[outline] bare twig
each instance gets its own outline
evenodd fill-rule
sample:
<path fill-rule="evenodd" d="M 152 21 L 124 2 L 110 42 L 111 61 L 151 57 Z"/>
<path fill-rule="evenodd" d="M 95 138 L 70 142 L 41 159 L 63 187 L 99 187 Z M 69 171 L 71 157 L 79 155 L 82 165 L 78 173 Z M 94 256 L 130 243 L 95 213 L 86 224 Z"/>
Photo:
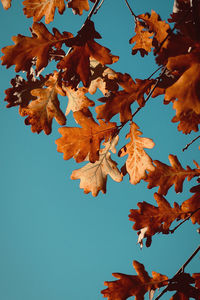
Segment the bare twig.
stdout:
<path fill-rule="evenodd" d="M 174 233 L 176 229 L 177 229 L 184 223 L 191 218 L 191 216 L 197 212 L 199 209 L 200 211 L 200 207 L 194 211 L 190 213 L 190 215 L 186 218 L 174 228 L 171 230 L 170 229 L 170 233 Z"/>
<path fill-rule="evenodd" d="M 94 12 L 94 14 L 98 14 L 97 13 L 101 7 L 104 2 L 104 0 L 101 1 L 101 2 Z"/>
<path fill-rule="evenodd" d="M 188 149 L 188 147 L 192 144 L 198 139 L 200 138 L 200 135 L 195 138 L 182 149 L 182 151 L 186 151 L 184 150 Z"/>
<path fill-rule="evenodd" d="M 127 0 L 125 0 L 125 2 L 131 13 L 134 17 L 136 20 L 137 18 L 137 17 L 131 8 Z"/>
<path fill-rule="evenodd" d="M 100 1 L 101 0 L 96 0 L 96 1 L 93 6 L 89 14 L 88 15 L 88 16 L 85 22 L 83 23 L 85 24 L 87 20 L 90 20 L 92 16 L 95 12 Z"/>
<path fill-rule="evenodd" d="M 187 260 L 176 273 L 170 280 L 169 278 L 169 283 L 166 287 L 155 299 L 156 300 L 160 299 L 163 295 L 164 294 L 167 292 L 170 286 L 170 283 L 173 282 L 173 281 L 176 277 L 178 275 L 182 273 L 183 273 L 185 268 L 194 257 L 199 251 L 200 249 L 200 244 L 197 248 Z"/>

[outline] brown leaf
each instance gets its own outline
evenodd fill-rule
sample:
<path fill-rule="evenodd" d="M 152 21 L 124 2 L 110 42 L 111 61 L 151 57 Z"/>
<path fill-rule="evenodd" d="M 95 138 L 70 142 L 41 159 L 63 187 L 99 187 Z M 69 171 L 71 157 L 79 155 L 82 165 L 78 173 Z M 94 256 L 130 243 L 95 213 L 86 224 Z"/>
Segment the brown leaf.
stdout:
<path fill-rule="evenodd" d="M 45 23 L 47 24 L 53 21 L 56 7 L 61 15 L 63 13 L 65 9 L 65 5 L 64 0 L 50 0 L 48 1 L 44 0 L 40 0 L 38 3 L 38 0 L 26 0 L 22 2 L 25 7 L 23 9 L 24 13 L 27 17 L 28 18 L 33 17 L 33 21 L 36 22 L 40 21 L 44 15 L 45 17 Z"/>
<path fill-rule="evenodd" d="M 68 7 L 71 8 L 72 8 L 74 14 L 77 14 L 81 15 L 83 14 L 83 10 L 84 10 L 88 11 L 89 9 L 89 4 L 88 0 L 70 0 L 68 3 Z M 95 2 L 95 0 L 90 0 L 91 2 Z"/>
<path fill-rule="evenodd" d="M 130 132 L 127 134 L 126 139 L 130 138 L 132 140 L 122 148 L 119 152 L 119 156 L 122 157 L 128 154 L 128 157 L 126 161 L 125 165 L 122 169 L 122 173 L 124 174 L 127 172 L 129 173 L 130 179 L 131 184 L 136 184 L 140 182 L 141 180 L 146 178 L 146 171 L 153 171 L 155 168 L 152 163 L 152 160 L 147 154 L 144 150 L 144 148 L 149 148 L 149 149 L 153 148 L 155 144 L 154 143 L 151 139 L 147 138 L 140 137 L 141 133 L 138 129 L 140 128 L 134 123 L 131 124 Z"/>
<path fill-rule="evenodd" d="M 193 129 L 194 132 L 198 132 L 198 127 L 200 123 L 200 114 L 196 114 L 193 110 L 190 110 L 183 112 L 178 116 L 175 115 L 172 119 L 171 121 L 174 123 L 176 122 L 180 122 L 177 127 L 179 131 L 181 131 L 185 134 L 190 134 Z"/>
<path fill-rule="evenodd" d="M 161 195 L 155 192 L 154 197 L 159 207 L 157 207 L 146 202 L 137 202 L 139 209 L 130 209 L 129 220 L 134 222 L 133 230 L 138 230 L 140 231 L 144 228 L 146 228 L 143 238 L 147 238 L 151 237 L 157 233 L 161 232 L 165 234 L 169 233 L 170 226 L 175 220 L 184 219 L 190 214 L 185 211 L 174 201 L 174 207 L 171 207 L 169 202 Z"/>
<path fill-rule="evenodd" d="M 101 98 L 98 100 L 106 103 L 95 108 L 97 114 L 97 119 L 105 119 L 105 121 L 108 121 L 116 114 L 120 113 L 120 120 L 122 123 L 132 119 L 131 103 L 137 101 L 140 106 L 143 106 L 145 102 L 144 95 L 146 93 L 148 93 L 151 87 L 155 81 L 153 80 L 146 80 L 136 79 L 136 84 L 133 80 L 129 74 L 124 74 L 118 73 L 118 83 L 125 89 L 119 91 L 113 92 L 109 97 Z"/>
<path fill-rule="evenodd" d="M 100 120 L 100 125 L 95 122 L 91 115 L 86 114 L 82 111 L 77 111 L 73 114 L 77 123 L 82 126 L 82 128 L 74 127 L 65 127 L 59 128 L 59 133 L 63 136 L 56 140 L 57 147 L 57 151 L 64 154 L 63 159 L 67 160 L 73 157 L 77 162 L 81 162 L 85 160 L 88 155 L 89 161 L 93 163 L 99 159 L 99 154 L 100 144 L 102 140 L 108 141 L 116 131 L 117 127 L 116 128 L 116 123 L 107 123 L 107 124 Z"/>
<path fill-rule="evenodd" d="M 100 292 L 106 297 L 110 300 L 125 300 L 134 295 L 136 300 L 143 300 L 145 294 L 149 291 L 154 290 L 167 284 L 168 277 L 164 275 L 160 274 L 156 272 L 152 272 L 152 277 L 149 276 L 144 267 L 144 265 L 136 261 L 133 261 L 133 265 L 138 275 L 128 275 L 120 273 L 113 273 L 112 275 L 119 279 L 111 282 L 103 282 L 108 287 Z"/>
<path fill-rule="evenodd" d="M 104 149 L 100 149 L 99 154 L 99 160 L 94 163 L 89 163 L 79 169 L 73 171 L 70 179 L 80 179 L 80 188 L 84 188 L 84 193 L 88 194 L 90 191 L 95 198 L 98 194 L 100 190 L 105 194 L 106 192 L 107 175 L 110 175 L 111 178 L 117 182 L 122 181 L 122 176 L 119 171 L 117 167 L 117 163 L 111 159 L 111 155 L 109 151 L 110 149 L 114 154 L 116 151 L 115 147 L 118 142 L 118 135 L 114 139 L 102 144 L 106 147 Z"/>
<path fill-rule="evenodd" d="M 25 120 L 25 125 L 32 125 L 31 129 L 33 133 L 34 132 L 40 133 L 43 129 L 47 135 L 51 133 L 52 121 L 54 117 L 60 125 L 65 125 L 66 121 L 65 115 L 63 113 L 60 108 L 60 104 L 57 95 L 61 91 L 59 86 L 55 84 L 57 74 L 52 75 L 46 83 L 47 88 L 41 88 L 35 89 L 31 91 L 32 96 L 38 97 L 37 99 L 31 102 L 25 107 L 21 107 L 19 111 L 21 116 L 29 116 Z M 64 95 L 64 93 L 61 94 Z"/>
<path fill-rule="evenodd" d="M 196 192 L 194 195 L 182 203 L 181 208 L 184 212 L 189 213 L 196 212 L 191 216 L 191 220 L 193 224 L 197 223 L 200 224 L 200 192 Z"/>
<path fill-rule="evenodd" d="M 1 49 L 4 54 L 1 58 L 2 62 L 2 65 L 6 65 L 8 69 L 12 65 L 16 65 L 15 70 L 17 73 L 21 70 L 28 71 L 33 63 L 32 61 L 36 56 L 36 67 L 37 71 L 38 71 L 47 66 L 49 58 L 49 53 L 54 45 L 58 49 L 60 49 L 62 45 L 62 39 L 67 38 L 73 36 L 69 33 L 64 33 L 64 35 L 60 34 L 57 29 L 53 29 L 54 35 L 51 34 L 43 23 L 33 23 L 31 31 L 32 33 L 32 37 L 27 37 L 20 34 L 12 38 L 15 44 L 16 45 L 8 46 Z"/>
<path fill-rule="evenodd" d="M 3 7 L 5 10 L 9 9 L 11 6 L 11 1 L 13 0 L 1 0 Z"/>
<path fill-rule="evenodd" d="M 182 192 L 183 182 L 187 177 L 189 182 L 193 177 L 198 176 L 199 176 L 200 172 L 199 168 L 195 169 L 191 169 L 188 165 L 185 171 L 182 167 L 177 157 L 173 155 L 169 155 L 169 160 L 171 164 L 171 166 L 169 166 L 157 160 L 153 161 L 156 166 L 155 170 L 148 173 L 147 179 L 144 180 L 148 182 L 149 182 L 148 187 L 150 189 L 154 187 L 159 186 L 158 193 L 164 195 L 166 195 L 170 187 L 174 184 L 176 193 Z"/>
<path fill-rule="evenodd" d="M 135 44 L 132 49 L 132 54 L 134 55 L 139 51 L 142 57 L 144 57 L 146 54 L 147 56 L 150 51 L 151 53 L 151 48 L 153 48 L 152 41 L 153 43 L 153 39 L 152 38 L 154 34 L 147 31 L 143 24 L 142 24 L 140 20 L 137 19 L 136 22 L 135 31 L 136 35 L 132 37 L 129 41 L 130 44 L 136 43 Z"/>

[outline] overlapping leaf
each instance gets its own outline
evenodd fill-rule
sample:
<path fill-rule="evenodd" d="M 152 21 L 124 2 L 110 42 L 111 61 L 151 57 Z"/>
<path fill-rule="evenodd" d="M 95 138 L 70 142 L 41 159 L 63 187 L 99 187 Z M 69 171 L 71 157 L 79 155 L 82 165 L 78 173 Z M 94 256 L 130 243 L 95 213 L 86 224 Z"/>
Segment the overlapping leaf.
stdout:
<path fill-rule="evenodd" d="M 156 234 L 161 232 L 165 234 L 169 233 L 170 227 L 172 223 L 176 220 L 185 219 L 189 214 L 189 209 L 184 210 L 181 205 L 181 208 L 175 201 L 172 208 L 169 202 L 161 195 L 155 192 L 154 197 L 158 205 L 157 207 L 146 202 L 137 202 L 139 209 L 130 209 L 129 220 L 134 222 L 133 229 L 138 231 L 139 238 L 138 241 L 142 247 L 143 243 L 143 239 L 146 238 L 149 243 L 148 246 L 150 246 L 150 241 L 152 236 Z"/>
<path fill-rule="evenodd" d="M 128 275 L 120 273 L 111 274 L 119 280 L 103 283 L 107 286 L 107 289 L 102 290 L 101 293 L 109 300 L 125 300 L 134 295 L 136 300 L 143 300 L 145 295 L 148 291 L 155 290 L 161 287 L 166 285 L 168 281 L 168 277 L 159 273 L 152 271 L 152 277 L 149 276 L 144 267 L 144 265 L 136 261 L 133 261 L 133 267 L 135 268 L 137 275 Z"/>
<path fill-rule="evenodd" d="M 103 65 L 111 64 L 117 61 L 119 57 L 111 54 L 109 49 L 105 47 L 101 46 L 101 45 L 94 41 L 94 38 L 99 38 L 101 37 L 95 30 L 93 22 L 88 20 L 83 27 L 78 33 L 78 35 L 74 38 L 69 39 L 66 43 L 68 46 L 73 47 L 70 53 L 61 60 L 58 64 L 58 69 L 65 69 L 63 79 L 76 88 L 78 83 L 81 81 L 83 82 L 84 86 L 88 86 L 89 82 L 89 78 L 91 74 L 90 67 L 90 58 L 94 58 Z"/>
<path fill-rule="evenodd" d="M 25 120 L 25 125 L 32 125 L 31 130 L 34 132 L 40 133 L 43 129 L 46 134 L 51 134 L 52 122 L 53 118 L 55 118 L 57 122 L 61 125 L 65 125 L 66 121 L 66 117 L 65 116 L 60 108 L 60 103 L 56 94 L 60 93 L 63 97 L 64 95 L 61 89 L 56 83 L 57 79 L 57 73 L 53 74 L 45 84 L 48 88 L 41 88 L 35 89 L 31 91 L 31 95 L 38 98 L 24 107 L 20 107 L 19 111 L 21 116 L 29 116 Z"/>
<path fill-rule="evenodd" d="M 107 175 L 110 175 L 111 178 L 117 182 L 122 181 L 122 176 L 120 172 L 117 167 L 117 163 L 111 159 L 111 154 L 109 150 L 115 153 L 116 151 L 115 147 L 118 142 L 118 135 L 113 140 L 109 140 L 109 141 L 103 144 L 106 148 L 99 150 L 99 160 L 94 163 L 89 163 L 79 169 L 73 171 L 70 179 L 80 179 L 80 188 L 83 188 L 86 194 L 91 192 L 94 197 L 98 195 L 99 191 L 106 193 Z"/>
<path fill-rule="evenodd" d="M 50 1 L 43 0 L 37 1 L 39 0 L 26 0 L 24 1 L 23 2 L 24 7 L 23 9 L 24 13 L 27 17 L 28 18 L 33 17 L 33 21 L 36 22 L 40 21 L 44 15 L 45 17 L 45 23 L 47 24 L 53 21 L 56 7 L 61 15 L 63 13 L 65 9 L 65 4 L 64 0 L 48 0 Z"/>
<path fill-rule="evenodd" d="M 38 71 L 47 66 L 49 59 L 49 53 L 54 45 L 58 50 L 62 47 L 63 39 L 67 38 L 72 37 L 72 34 L 68 33 L 61 34 L 57 29 L 53 29 L 53 34 L 51 34 L 43 23 L 33 23 L 31 31 L 32 33 L 32 37 L 27 37 L 20 34 L 13 37 L 13 42 L 14 40 L 15 45 L 4 47 L 2 51 L 4 55 L 1 59 L 3 65 L 6 65 L 8 69 L 11 65 L 15 65 L 15 71 L 18 72 L 21 70 L 28 71 L 33 63 L 33 58 L 36 58 L 36 67 L 37 71 Z"/>
<path fill-rule="evenodd" d="M 128 154 L 128 157 L 124 166 L 122 169 L 122 173 L 124 174 L 128 173 L 130 177 L 130 181 L 132 184 L 136 184 L 140 182 L 141 180 L 146 178 L 146 171 L 151 171 L 153 172 L 155 168 L 152 162 L 152 160 L 144 150 L 144 148 L 153 148 L 155 144 L 154 143 L 151 139 L 147 138 L 139 137 L 142 133 L 138 130 L 139 128 L 136 124 L 132 122 L 130 130 L 126 137 L 131 139 L 131 141 L 122 148 L 119 152 L 119 156 L 122 157 Z"/>
<path fill-rule="evenodd" d="M 99 119 L 104 119 L 108 121 L 115 115 L 119 113 L 120 115 L 120 120 L 122 123 L 132 119 L 132 115 L 131 106 L 133 102 L 137 101 L 140 106 L 143 106 L 145 102 L 144 95 L 150 91 L 151 87 L 155 81 L 146 79 L 147 80 L 136 79 L 135 83 L 129 74 L 124 74 L 118 73 L 118 80 L 119 85 L 123 87 L 125 90 L 115 91 L 109 96 L 104 98 L 100 98 L 99 100 L 106 103 L 102 105 L 96 107 L 97 117 Z"/>
<path fill-rule="evenodd" d="M 116 123 L 107 123 L 107 124 L 100 120 L 100 125 L 95 122 L 91 114 L 90 115 L 86 109 L 86 114 L 82 111 L 77 111 L 73 114 L 75 119 L 78 124 L 82 126 L 82 128 L 74 127 L 63 127 L 58 130 L 62 136 L 62 137 L 56 140 L 57 147 L 57 151 L 63 153 L 63 159 L 67 160 L 73 157 L 77 162 L 81 162 L 85 160 L 88 155 L 88 157 L 90 162 L 94 162 L 99 160 L 99 154 L 100 144 L 102 140 L 108 141 L 113 135 L 117 131 Z"/>
<path fill-rule="evenodd" d="M 145 181 L 149 182 L 148 187 L 150 189 L 154 187 L 159 186 L 158 193 L 164 195 L 166 195 L 169 189 L 174 184 L 176 193 L 182 192 L 183 184 L 184 181 L 187 177 L 188 181 L 189 181 L 196 176 L 199 176 L 200 172 L 200 168 L 198 164 L 194 161 L 195 164 L 197 168 L 195 169 L 191 169 L 188 165 L 186 169 L 186 170 L 182 167 L 177 157 L 173 155 L 169 155 L 169 160 L 171 164 L 171 166 L 169 166 L 157 160 L 153 161 L 156 166 L 154 170 L 149 172 L 147 177 Z"/>

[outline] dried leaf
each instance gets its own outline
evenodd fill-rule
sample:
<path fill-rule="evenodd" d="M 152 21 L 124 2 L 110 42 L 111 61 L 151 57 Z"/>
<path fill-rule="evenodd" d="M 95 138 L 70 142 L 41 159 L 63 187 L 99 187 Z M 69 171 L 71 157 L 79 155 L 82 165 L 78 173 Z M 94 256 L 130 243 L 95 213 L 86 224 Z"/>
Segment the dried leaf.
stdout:
<path fill-rule="evenodd" d="M 11 1 L 13 0 L 1 0 L 1 2 L 3 6 L 4 9 L 6 10 L 10 8 L 11 6 Z"/>
<path fill-rule="evenodd" d="M 45 1 L 47 0 L 40 0 L 38 3 L 38 0 L 26 0 L 22 2 L 25 7 L 23 9 L 24 13 L 27 17 L 28 18 L 33 17 L 33 21 L 36 22 L 40 21 L 44 15 L 45 17 L 45 23 L 47 24 L 53 21 L 56 7 L 61 15 L 63 13 L 65 9 L 65 5 L 64 0 L 51 0 Z"/>
<path fill-rule="evenodd" d="M 191 169 L 188 165 L 186 169 L 186 170 L 182 167 L 177 157 L 173 155 L 169 155 L 169 160 L 171 164 L 171 166 L 169 166 L 157 160 L 153 161 L 156 166 L 155 170 L 148 173 L 147 179 L 144 180 L 148 182 L 149 182 L 148 187 L 150 189 L 154 187 L 159 186 L 158 193 L 164 195 L 166 195 L 170 187 L 174 184 L 176 193 L 182 192 L 183 182 L 187 177 L 189 182 L 193 177 L 198 176 L 199 176 L 200 172 L 199 168 L 195 169 Z"/>
<path fill-rule="evenodd" d="M 155 144 L 154 143 L 151 139 L 147 138 L 140 137 L 141 133 L 138 129 L 140 128 L 134 123 L 131 124 L 130 132 L 127 134 L 126 139 L 130 138 L 132 140 L 122 148 L 119 152 L 119 156 L 122 157 L 128 154 L 128 158 L 123 168 L 122 169 L 122 173 L 125 174 L 128 172 L 130 179 L 131 184 L 136 184 L 140 182 L 141 180 L 146 178 L 146 171 L 154 171 L 155 168 L 153 164 L 152 165 L 152 160 L 147 154 L 144 150 L 144 148 L 149 148 L 149 149 L 153 148 Z"/>
<path fill-rule="evenodd" d="M 49 53 L 54 45 L 58 49 L 60 49 L 62 45 L 61 39 L 73 36 L 69 33 L 64 33 L 64 35 L 60 34 L 57 29 L 53 29 L 54 35 L 51 34 L 43 23 L 33 23 L 31 31 L 32 33 L 32 37 L 27 37 L 20 34 L 13 37 L 13 42 L 14 40 L 15 45 L 9 46 L 2 48 L 4 55 L 1 59 L 2 60 L 2 64 L 7 66 L 8 69 L 12 65 L 16 65 L 15 70 L 17 73 L 21 70 L 28 71 L 33 63 L 33 58 L 37 57 L 36 58 L 36 67 L 37 71 L 38 71 L 47 66 L 49 59 Z"/>
<path fill-rule="evenodd" d="M 119 279 L 111 282 L 103 282 L 108 287 L 100 292 L 106 297 L 110 300 L 125 300 L 134 295 L 136 300 L 143 300 L 145 294 L 149 291 L 154 290 L 158 288 L 166 285 L 168 280 L 167 276 L 160 274 L 156 272 L 152 272 L 152 277 L 149 276 L 144 267 L 144 265 L 136 261 L 133 261 L 133 265 L 138 275 L 128 275 L 120 273 L 113 273 L 112 275 Z"/>
<path fill-rule="evenodd" d="M 200 192 L 196 192 L 194 195 L 182 203 L 181 208 L 184 212 L 189 213 L 196 212 L 191 216 L 191 220 L 193 224 L 197 223 L 200 224 Z"/>
<path fill-rule="evenodd" d="M 64 154 L 63 159 L 67 160 L 73 157 L 77 162 L 81 162 L 85 160 L 88 155 L 88 157 L 90 162 L 94 163 L 95 161 L 99 160 L 99 154 L 100 144 L 102 140 L 108 141 L 113 135 L 116 131 L 117 127 L 116 128 L 116 123 L 107 123 L 107 124 L 100 120 L 100 125 L 95 122 L 91 115 L 92 114 L 88 115 L 88 110 L 87 115 L 82 111 L 77 111 L 73 114 L 77 123 L 82 126 L 82 128 L 74 127 L 65 127 L 59 128 L 59 133 L 63 136 L 56 140 L 57 147 L 57 151 Z"/>
<path fill-rule="evenodd" d="M 94 163 L 89 163 L 79 169 L 73 171 L 70 179 L 80 179 L 80 188 L 84 188 L 84 193 L 88 193 L 91 192 L 94 197 L 98 195 L 99 191 L 106 193 L 107 174 L 108 176 L 109 174 L 111 178 L 117 182 L 122 181 L 122 176 L 119 171 L 117 167 L 117 163 L 111 159 L 111 155 L 109 151 L 110 149 L 114 154 L 116 151 L 115 147 L 118 142 L 118 135 L 113 140 L 109 140 L 109 141 L 103 144 L 106 148 L 99 150 L 99 160 Z"/>
<path fill-rule="evenodd" d="M 76 16 L 76 14 L 82 15 L 83 14 L 83 10 L 84 10 L 88 11 L 89 9 L 89 4 L 88 0 L 70 0 L 68 3 L 68 7 L 71 8 L 72 8 L 73 12 Z M 90 0 L 91 2 L 95 2 L 95 0 Z"/>

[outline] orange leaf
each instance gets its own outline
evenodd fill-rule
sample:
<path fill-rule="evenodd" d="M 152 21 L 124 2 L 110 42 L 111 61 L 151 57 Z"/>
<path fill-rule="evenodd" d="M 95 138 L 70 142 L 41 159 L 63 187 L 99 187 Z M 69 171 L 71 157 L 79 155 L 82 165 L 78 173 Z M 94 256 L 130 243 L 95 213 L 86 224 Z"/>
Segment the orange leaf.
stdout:
<path fill-rule="evenodd" d="M 66 121 L 65 115 L 64 115 L 59 106 L 60 105 L 59 101 L 57 97 L 57 93 L 60 92 L 61 94 L 60 88 L 55 84 L 56 78 L 56 74 L 52 75 L 45 84 L 49 87 L 45 88 L 40 88 L 32 90 L 31 93 L 33 96 L 37 97 L 37 99 L 29 103 L 28 106 L 20 108 L 20 116 L 29 116 L 25 120 L 25 125 L 32 125 L 31 131 L 39 133 L 43 130 L 47 134 L 51 134 L 52 121 L 54 117 L 60 125 L 65 125 Z"/>
<path fill-rule="evenodd" d="M 134 123 L 131 124 L 130 132 L 127 134 L 126 139 L 130 138 L 132 140 L 122 148 L 119 152 L 119 156 L 122 157 L 128 154 L 129 155 L 127 160 L 123 168 L 122 169 L 122 173 L 124 174 L 129 173 L 130 179 L 131 184 L 136 184 L 140 182 L 141 180 L 146 178 L 146 171 L 153 171 L 155 168 L 152 163 L 152 159 L 148 156 L 144 150 L 144 148 L 153 148 L 155 144 L 154 143 L 151 139 L 147 138 L 140 137 L 141 133 L 138 129 L 140 128 Z"/>
<path fill-rule="evenodd" d="M 196 212 L 191 216 L 191 220 L 193 224 L 197 223 L 200 224 L 200 192 L 197 192 L 191 197 L 182 203 L 181 208 L 184 212 L 189 213 Z"/>
<path fill-rule="evenodd" d="M 25 7 L 23 9 L 24 13 L 27 17 L 28 18 L 33 17 L 33 21 L 36 22 L 40 21 L 44 15 L 45 17 L 45 23 L 47 24 L 53 21 L 55 12 L 55 9 L 58 8 L 59 13 L 62 15 L 65 9 L 65 5 L 64 0 L 52 0 L 48 1 L 44 0 L 40 0 L 38 3 L 38 0 L 26 0 L 22 2 Z"/>
<path fill-rule="evenodd" d="M 145 28 L 143 24 L 137 18 L 136 22 L 135 31 L 136 35 L 131 38 L 129 42 L 131 44 L 135 43 L 135 44 L 132 49 L 132 53 L 134 56 L 139 50 L 141 55 L 143 58 L 145 54 L 146 56 L 150 51 L 151 53 L 151 48 L 153 47 L 152 43 L 153 41 L 152 37 L 153 35 L 152 31 L 151 33 L 146 30 L 144 30 Z"/>
<path fill-rule="evenodd" d="M 9 9 L 11 6 L 11 1 L 13 0 L 1 0 L 3 7 L 5 10 Z"/>
<path fill-rule="evenodd" d="M 112 275 L 119 279 L 111 282 L 103 282 L 108 287 L 100 292 L 106 297 L 110 300 L 124 300 L 134 295 L 136 300 L 143 300 L 145 295 L 148 291 L 155 290 L 167 284 L 168 277 L 164 275 L 160 274 L 156 272 L 152 272 L 152 277 L 149 276 L 144 267 L 144 265 L 136 261 L 133 261 L 133 265 L 138 275 L 128 275 L 120 273 L 113 273 Z"/>
<path fill-rule="evenodd" d="M 89 9 L 89 5 L 88 0 L 70 0 L 67 7 L 72 8 L 74 14 L 77 14 L 82 15 L 83 11 L 84 10 L 88 11 Z M 93 2 L 95 2 L 95 0 L 90 0 Z"/>
<path fill-rule="evenodd" d="M 105 121 L 108 121 L 116 114 L 120 113 L 120 120 L 122 123 L 132 119 L 131 104 L 136 101 L 137 101 L 140 106 L 143 106 L 145 102 L 144 98 L 144 94 L 148 92 L 153 84 L 155 80 L 146 80 L 136 79 L 136 84 L 133 80 L 129 74 L 124 74 L 118 73 L 118 82 L 125 90 L 115 91 L 111 94 L 111 96 L 99 99 L 99 101 L 106 102 L 105 104 L 96 107 L 97 117 L 99 119 L 105 119 Z"/>
<path fill-rule="evenodd" d="M 174 201 L 174 207 L 171 207 L 169 202 L 161 195 L 155 192 L 154 197 L 158 205 L 158 207 L 152 205 L 146 202 L 137 202 L 139 209 L 130 209 L 129 220 L 135 222 L 133 226 L 133 230 L 139 230 L 139 235 L 140 235 L 141 231 L 145 228 L 145 233 L 142 238 L 142 240 L 140 236 L 139 237 L 139 242 L 142 248 L 143 242 L 143 238 L 150 238 L 157 233 L 163 232 L 164 234 L 169 233 L 169 229 L 173 221 L 181 219 L 185 219 L 189 214 L 184 210 Z"/>
<path fill-rule="evenodd" d="M 15 70 L 17 73 L 21 70 L 27 71 L 33 63 L 32 59 L 36 57 L 36 67 L 37 71 L 38 71 L 47 66 L 49 58 L 49 53 L 53 46 L 60 50 L 62 43 L 62 39 L 67 38 L 73 36 L 69 33 L 65 33 L 62 36 L 57 29 L 53 29 L 54 35 L 51 34 L 43 23 L 33 23 L 31 31 L 32 31 L 32 37 L 27 37 L 20 34 L 18 36 L 14 36 L 13 39 L 15 45 L 5 47 L 1 50 L 5 55 L 1 59 L 3 65 L 7 65 L 7 69 L 12 65 L 16 65 Z"/>
<path fill-rule="evenodd" d="M 57 151 L 64 154 L 63 159 L 67 160 L 73 157 L 77 162 L 81 162 L 85 160 L 88 154 L 89 156 L 89 161 L 93 163 L 99 159 L 99 154 L 100 144 L 102 140 L 108 141 L 111 136 L 116 132 L 116 123 L 107 123 L 107 124 L 100 120 L 100 126 L 95 122 L 91 114 L 89 115 L 87 110 L 87 115 L 82 111 L 77 111 L 73 114 L 77 123 L 81 125 L 83 128 L 73 127 L 63 127 L 58 130 L 62 136 L 62 137 L 56 140 L 57 147 Z"/>
<path fill-rule="evenodd" d="M 157 160 L 153 161 L 156 166 L 155 170 L 154 171 L 150 171 L 145 181 L 149 182 L 148 187 L 150 189 L 154 187 L 159 186 L 158 193 L 164 195 L 166 195 L 170 187 L 174 184 L 176 193 L 182 192 L 183 182 L 187 177 L 189 182 L 193 177 L 198 176 L 199 176 L 200 172 L 199 166 L 197 169 L 191 169 L 188 165 L 186 170 L 182 168 L 182 167 L 177 157 L 173 155 L 169 155 L 169 160 L 171 164 L 171 166 L 169 166 Z"/>
<path fill-rule="evenodd" d="M 73 171 L 70 179 L 80 179 L 80 188 L 84 188 L 84 193 L 88 193 L 91 192 L 94 197 L 98 195 L 99 191 L 106 193 L 107 174 L 108 176 L 109 174 L 111 178 L 117 182 L 122 181 L 122 176 L 119 171 L 117 167 L 117 163 L 111 159 L 111 155 L 109 151 L 110 150 L 115 153 L 116 151 L 115 147 L 118 142 L 118 135 L 114 139 L 104 143 L 105 148 L 99 151 L 99 160 L 94 163 L 89 163 L 79 169 Z"/>

